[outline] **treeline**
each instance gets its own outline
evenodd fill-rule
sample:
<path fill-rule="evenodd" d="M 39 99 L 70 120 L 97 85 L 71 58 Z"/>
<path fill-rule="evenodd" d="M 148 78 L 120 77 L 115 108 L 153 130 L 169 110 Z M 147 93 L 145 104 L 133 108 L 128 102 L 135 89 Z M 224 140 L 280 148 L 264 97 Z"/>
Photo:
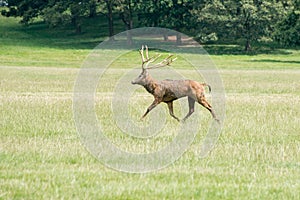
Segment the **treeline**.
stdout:
<path fill-rule="evenodd" d="M 32 23 L 36 19 L 42 19 L 51 27 L 63 26 L 69 24 L 73 24 L 77 33 L 81 32 L 83 18 L 88 17 L 92 18 L 96 16 L 100 13 L 106 16 L 109 29 L 108 35 L 111 36 L 115 35 L 114 28 L 114 19 L 122 20 L 127 30 L 137 27 L 149 26 L 169 28 L 192 36 L 201 42 L 209 42 L 221 40 L 228 41 L 241 40 L 245 42 L 245 50 L 251 50 L 251 42 L 259 40 L 270 41 L 276 41 L 281 44 L 287 46 L 298 46 L 300 42 L 300 0 L 150 0 L 146 1 L 136 0 L 8 0 L 8 9 L 2 10 L 2 15 L 9 17 L 12 16 L 18 16 L 22 18 L 21 23 L 26 24 Z M 177 43 L 181 42 L 180 35 L 177 35 Z"/>

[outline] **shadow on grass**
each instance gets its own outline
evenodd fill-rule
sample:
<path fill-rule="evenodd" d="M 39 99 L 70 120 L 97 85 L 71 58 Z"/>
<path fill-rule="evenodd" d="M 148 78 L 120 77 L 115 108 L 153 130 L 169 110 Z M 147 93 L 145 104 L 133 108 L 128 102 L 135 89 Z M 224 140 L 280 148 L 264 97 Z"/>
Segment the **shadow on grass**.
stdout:
<path fill-rule="evenodd" d="M 41 21 L 35 22 L 27 26 L 18 23 L 19 19 L 13 18 L 7 18 L 0 15 L 0 41 L 3 40 L 3 44 L 12 46 L 17 44 L 18 46 L 43 48 L 46 47 L 58 49 L 92 49 L 106 38 L 107 38 L 107 34 L 106 21 L 104 17 L 98 16 L 92 19 L 84 19 L 82 27 L 82 32 L 78 34 L 75 30 L 74 26 L 70 25 L 66 25 L 59 27 L 53 28 L 49 28 L 48 25 Z"/>
<path fill-rule="evenodd" d="M 213 55 L 249 55 L 268 54 L 291 54 L 291 52 L 289 52 L 284 49 L 277 49 L 273 47 L 269 47 L 268 45 L 262 44 L 257 44 L 253 47 L 251 51 L 244 51 L 243 48 L 245 48 L 241 45 L 233 45 L 223 44 L 217 45 L 213 44 L 215 45 L 204 45 L 205 50 L 210 54 Z"/>
<path fill-rule="evenodd" d="M 281 60 L 267 59 L 262 59 L 260 60 L 250 60 L 247 62 L 267 62 L 280 63 L 295 64 L 300 64 L 300 61 L 287 61 Z"/>

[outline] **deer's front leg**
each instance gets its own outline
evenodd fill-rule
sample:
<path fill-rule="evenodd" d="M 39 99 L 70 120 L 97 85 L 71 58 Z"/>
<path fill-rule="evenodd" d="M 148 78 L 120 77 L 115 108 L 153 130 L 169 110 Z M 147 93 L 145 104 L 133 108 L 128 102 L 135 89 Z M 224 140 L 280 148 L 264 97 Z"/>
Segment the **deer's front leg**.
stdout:
<path fill-rule="evenodd" d="M 178 118 L 174 115 L 173 108 L 173 101 L 169 101 L 171 102 L 167 102 L 167 103 L 169 110 L 169 114 L 179 122 L 180 121 L 179 118 Z"/>
<path fill-rule="evenodd" d="M 159 98 L 155 98 L 155 99 L 152 104 L 148 107 L 146 112 L 145 113 L 141 118 L 141 120 L 144 119 L 147 114 L 155 107 L 160 103 L 161 103 L 162 100 Z"/>

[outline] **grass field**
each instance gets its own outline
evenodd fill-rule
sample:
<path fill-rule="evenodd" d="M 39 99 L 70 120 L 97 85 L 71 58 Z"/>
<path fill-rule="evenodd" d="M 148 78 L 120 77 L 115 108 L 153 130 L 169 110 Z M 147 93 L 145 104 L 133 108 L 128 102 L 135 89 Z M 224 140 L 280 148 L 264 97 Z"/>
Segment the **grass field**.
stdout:
<path fill-rule="evenodd" d="M 169 167 L 153 173 L 139 174 L 122 173 L 105 167 L 81 145 L 73 119 L 72 103 L 74 84 L 81 65 L 94 43 L 100 42 L 102 37 L 69 35 L 68 38 L 59 34 L 53 35 L 51 30 L 34 26 L 27 28 L 17 25 L 16 19 L 5 19 L 0 16 L 0 178 L 0 199 L 296 199 L 300 199 L 300 80 L 300 50 L 281 49 L 255 52 L 254 55 L 231 55 L 226 51 L 220 51 L 221 47 L 211 46 L 207 47 L 222 77 L 226 91 L 226 117 L 222 133 L 214 150 L 205 158 L 197 157 L 201 143 L 210 119 L 209 113 L 197 105 L 196 110 L 201 115 L 202 127 L 191 146 L 183 156 Z M 126 137 L 122 144 L 122 138 L 112 131 L 109 136 L 126 147 L 132 145 Z M 124 67 L 128 66 L 128 61 L 134 61 L 138 55 L 131 53 L 124 62 Z M 145 97 L 141 107 L 146 108 L 152 100 L 150 95 Z M 168 141 L 170 135 L 159 135 L 160 142 Z M 100 117 L 106 110 L 98 105 L 97 113 Z M 185 69 L 182 69 L 183 73 L 192 73 Z M 161 105 L 156 111 L 164 109 Z M 146 95 L 146 91 L 139 91 Z"/>

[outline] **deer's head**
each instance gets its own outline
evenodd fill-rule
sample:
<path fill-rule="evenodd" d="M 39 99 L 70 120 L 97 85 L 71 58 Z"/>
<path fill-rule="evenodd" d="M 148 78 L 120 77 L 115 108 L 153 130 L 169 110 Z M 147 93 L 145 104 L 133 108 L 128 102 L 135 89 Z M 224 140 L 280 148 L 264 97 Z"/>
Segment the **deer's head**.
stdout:
<path fill-rule="evenodd" d="M 147 70 L 148 69 L 142 69 L 142 71 L 140 75 L 138 77 L 131 81 L 132 84 L 145 85 L 150 76 Z"/>
<path fill-rule="evenodd" d="M 151 69 L 163 67 L 169 65 L 178 58 L 173 58 L 172 59 L 173 55 L 169 55 L 169 56 L 159 63 L 149 66 L 149 65 L 157 60 L 161 55 L 162 54 L 156 54 L 156 55 L 149 58 L 148 47 L 143 45 L 141 49 L 139 50 L 142 60 L 142 71 L 140 75 L 130 83 L 134 84 L 145 85 L 151 78 L 151 77 L 148 72 L 148 69 Z M 146 49 L 146 53 L 144 56 L 144 47 Z"/>

